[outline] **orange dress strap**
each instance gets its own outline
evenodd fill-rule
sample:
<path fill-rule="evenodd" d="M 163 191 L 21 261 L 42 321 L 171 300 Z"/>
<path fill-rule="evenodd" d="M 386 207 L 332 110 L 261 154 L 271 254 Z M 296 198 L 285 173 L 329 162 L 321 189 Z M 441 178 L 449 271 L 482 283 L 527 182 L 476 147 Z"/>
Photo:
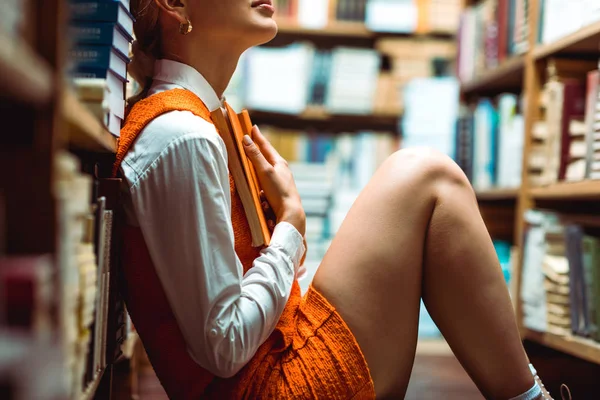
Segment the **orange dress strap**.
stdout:
<path fill-rule="evenodd" d="M 180 110 L 184 110 L 189 111 L 207 121 L 212 123 L 210 112 L 201 99 L 192 92 L 184 89 L 173 89 L 152 95 L 136 103 L 129 112 L 124 126 L 121 130 L 117 146 L 116 160 L 113 167 L 113 177 L 116 177 L 121 164 L 137 137 L 152 120 L 165 113 Z"/>

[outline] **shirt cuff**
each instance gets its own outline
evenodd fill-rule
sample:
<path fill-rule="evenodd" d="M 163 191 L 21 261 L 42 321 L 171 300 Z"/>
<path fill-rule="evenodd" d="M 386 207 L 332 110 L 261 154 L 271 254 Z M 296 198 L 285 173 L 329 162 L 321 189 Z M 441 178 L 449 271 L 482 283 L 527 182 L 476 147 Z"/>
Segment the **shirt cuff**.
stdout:
<path fill-rule="evenodd" d="M 274 246 L 283 250 L 291 259 L 294 265 L 294 272 L 298 271 L 300 261 L 305 251 L 302 235 L 299 232 L 291 223 L 281 221 L 277 224 L 275 228 L 271 239 L 270 246 Z"/>

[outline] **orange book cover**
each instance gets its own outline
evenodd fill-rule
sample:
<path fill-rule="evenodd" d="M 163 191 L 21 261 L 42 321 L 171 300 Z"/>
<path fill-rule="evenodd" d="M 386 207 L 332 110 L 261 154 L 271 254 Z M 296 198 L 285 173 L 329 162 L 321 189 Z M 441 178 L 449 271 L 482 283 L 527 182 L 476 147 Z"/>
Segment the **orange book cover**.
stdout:
<path fill-rule="evenodd" d="M 246 132 L 251 133 L 252 124 L 248 114 L 246 120 L 243 126 L 234 110 L 225 102 L 226 113 L 231 127 L 231 131 L 237 148 L 237 154 L 240 160 L 253 202 L 259 218 L 260 228 L 264 241 L 265 246 L 269 246 L 271 234 L 269 230 L 265 215 L 261 205 L 260 196 L 260 189 L 255 170 L 253 166 L 245 154 L 242 141 Z M 250 132 L 242 127 L 250 125 Z"/>

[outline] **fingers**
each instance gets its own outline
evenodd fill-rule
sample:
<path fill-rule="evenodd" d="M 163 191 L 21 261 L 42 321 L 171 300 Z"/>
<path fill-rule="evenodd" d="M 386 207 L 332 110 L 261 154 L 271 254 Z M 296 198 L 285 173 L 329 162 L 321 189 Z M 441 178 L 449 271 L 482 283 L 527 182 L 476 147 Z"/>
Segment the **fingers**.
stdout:
<path fill-rule="evenodd" d="M 246 134 L 243 139 L 243 145 L 245 152 L 247 156 L 250 160 L 256 170 L 264 172 L 273 167 L 271 163 L 266 159 L 261 151 L 254 141 Z"/>
<path fill-rule="evenodd" d="M 282 161 L 282 158 L 275 148 L 271 144 L 262 134 L 259 129 L 255 124 L 252 129 L 252 136 L 254 140 L 267 160 L 273 165 L 278 162 Z"/>

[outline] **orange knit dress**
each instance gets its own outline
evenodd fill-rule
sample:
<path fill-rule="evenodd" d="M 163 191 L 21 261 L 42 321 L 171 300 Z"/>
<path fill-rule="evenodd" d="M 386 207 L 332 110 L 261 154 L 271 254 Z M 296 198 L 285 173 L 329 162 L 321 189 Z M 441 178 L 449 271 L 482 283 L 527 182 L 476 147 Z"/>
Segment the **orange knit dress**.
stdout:
<path fill-rule="evenodd" d="M 203 398 L 218 399 L 375 399 L 374 387 L 365 359 L 353 335 L 333 306 L 311 286 L 302 298 L 297 280 L 293 285 L 290 298 L 275 329 L 244 368 L 233 377 L 225 379 L 216 377 L 195 363 L 187 352 L 183 338 L 154 269 L 140 229 L 135 227 L 126 227 L 124 231 L 122 266 L 125 283 L 124 297 L 134 323 L 157 375 L 170 398 L 185 399 Z M 181 89 L 174 89 L 153 95 L 137 103 L 128 115 L 119 142 L 114 174 L 118 173 L 121 163 L 137 137 L 148 123 L 164 113 L 176 110 L 189 111 L 211 123 L 210 113 L 202 101 L 192 92 Z M 230 174 L 230 186 L 232 202 L 232 222 L 235 239 L 235 250 L 242 263 L 245 273 L 259 253 L 259 249 L 252 248 L 248 225 L 238 193 Z"/>

